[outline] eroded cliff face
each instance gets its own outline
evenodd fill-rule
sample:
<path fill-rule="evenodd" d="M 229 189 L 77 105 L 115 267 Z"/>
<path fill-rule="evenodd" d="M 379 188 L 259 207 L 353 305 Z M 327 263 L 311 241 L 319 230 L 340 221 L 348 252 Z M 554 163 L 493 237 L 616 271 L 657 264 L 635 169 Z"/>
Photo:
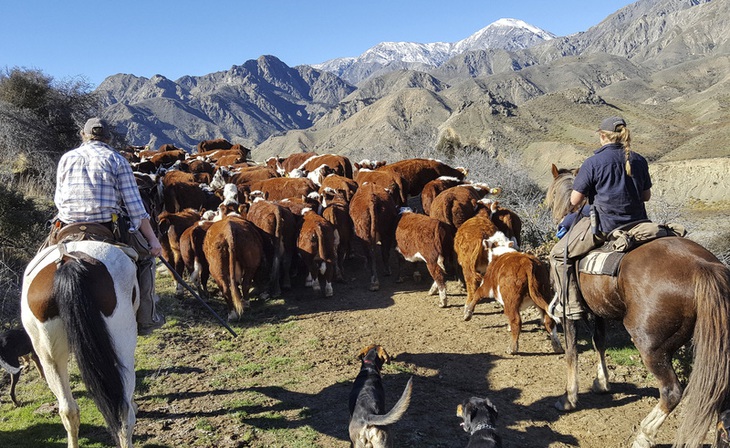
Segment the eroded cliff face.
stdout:
<path fill-rule="evenodd" d="M 653 195 L 662 197 L 673 202 L 688 203 L 695 201 L 700 201 L 706 203 L 716 203 L 717 206 L 730 208 L 730 158 L 711 158 L 665 162 L 658 162 L 650 164 L 650 172 L 654 185 L 652 189 Z"/>

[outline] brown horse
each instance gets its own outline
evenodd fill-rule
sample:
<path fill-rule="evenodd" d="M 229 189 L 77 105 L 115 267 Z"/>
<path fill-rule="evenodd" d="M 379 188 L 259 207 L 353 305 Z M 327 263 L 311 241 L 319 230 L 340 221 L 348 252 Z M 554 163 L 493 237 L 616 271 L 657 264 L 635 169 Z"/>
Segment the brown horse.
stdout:
<path fill-rule="evenodd" d="M 607 392 L 609 387 L 605 357 L 605 319 L 622 320 L 646 367 L 659 381 L 660 401 L 641 423 L 633 448 L 652 446 L 658 429 L 683 398 L 684 409 L 675 444 L 679 446 L 698 447 L 704 439 L 710 425 L 717 421 L 717 415 L 730 404 L 730 271 L 712 253 L 693 241 L 679 237 L 664 237 L 647 243 L 626 254 L 621 262 L 618 277 L 579 273 L 579 284 L 586 303 L 595 318 L 593 344 L 599 355 L 599 368 L 593 386 L 594 392 Z M 570 411 L 577 407 L 578 389 L 576 332 L 575 321 L 567 320 L 564 325 L 566 342 L 567 378 L 566 392 L 555 405 L 559 410 Z M 567 213 L 569 198 L 576 170 L 560 170 L 553 164 L 553 181 L 548 190 L 546 201 L 553 212 L 554 218 L 559 219 Z M 682 389 L 672 365 L 672 358 L 676 351 L 692 340 L 694 345 L 693 369 L 683 397 Z"/>

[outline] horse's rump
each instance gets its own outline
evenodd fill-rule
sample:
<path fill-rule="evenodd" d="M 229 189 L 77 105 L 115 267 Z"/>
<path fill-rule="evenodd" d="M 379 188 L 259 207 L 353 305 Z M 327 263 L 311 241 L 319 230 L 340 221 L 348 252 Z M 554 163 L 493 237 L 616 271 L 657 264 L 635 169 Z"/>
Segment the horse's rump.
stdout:
<path fill-rule="evenodd" d="M 69 393 L 65 371 L 70 351 L 74 354 L 83 380 L 118 445 L 129 447 L 134 419 L 131 398 L 134 387 L 134 352 L 136 345 L 136 312 L 139 302 L 135 263 L 118 246 L 96 241 L 78 241 L 43 249 L 29 264 L 25 272 L 21 305 L 21 318 L 49 380 L 49 385 L 59 401 L 59 412 L 72 422 L 79 420 L 70 416 L 79 411 L 75 401 Z M 67 427 L 70 444 L 74 432 Z"/>

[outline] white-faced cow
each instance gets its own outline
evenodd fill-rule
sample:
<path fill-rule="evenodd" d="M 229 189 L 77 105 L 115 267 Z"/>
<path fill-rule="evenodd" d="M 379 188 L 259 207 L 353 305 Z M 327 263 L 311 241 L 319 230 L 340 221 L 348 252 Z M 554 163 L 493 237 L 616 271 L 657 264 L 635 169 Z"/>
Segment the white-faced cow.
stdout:
<path fill-rule="evenodd" d="M 420 195 L 426 183 L 442 176 L 448 176 L 463 180 L 467 174 L 467 170 L 463 168 L 454 168 L 440 161 L 432 159 L 412 158 L 385 165 L 376 169 L 379 171 L 389 171 L 397 173 L 402 176 L 408 188 L 405 192 L 405 196 L 416 196 Z"/>
<path fill-rule="evenodd" d="M 514 354 L 518 352 L 522 320 L 520 312 L 534 305 L 540 312 L 544 327 L 550 335 L 553 349 L 557 354 L 563 351 L 557 332 L 556 324 L 546 311 L 552 294 L 549 271 L 546 265 L 533 255 L 516 251 L 512 246 L 512 241 L 507 239 L 500 231 L 483 242 L 488 252 L 489 263 L 480 285 L 464 307 L 464 320 L 470 320 L 475 306 L 481 299 L 495 299 L 504 307 L 504 313 L 508 320 L 511 339 L 507 353 Z"/>

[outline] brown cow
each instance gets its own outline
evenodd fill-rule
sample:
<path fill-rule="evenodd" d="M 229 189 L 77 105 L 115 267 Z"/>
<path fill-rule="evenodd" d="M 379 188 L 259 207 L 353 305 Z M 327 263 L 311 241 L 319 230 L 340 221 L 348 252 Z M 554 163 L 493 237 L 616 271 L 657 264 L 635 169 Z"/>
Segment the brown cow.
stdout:
<path fill-rule="evenodd" d="M 174 151 L 167 151 L 161 152 L 150 157 L 150 161 L 155 164 L 156 167 L 163 167 L 167 168 L 171 166 L 177 162 L 185 160 L 187 153 L 183 150 L 178 150 Z"/>
<path fill-rule="evenodd" d="M 308 269 L 308 273 L 306 286 L 310 286 L 316 291 L 324 290 L 324 297 L 332 297 L 333 293 L 332 283 L 337 255 L 337 247 L 339 243 L 337 233 L 332 223 L 313 211 L 305 209 L 303 216 L 303 221 L 297 242 L 299 253 Z"/>
<path fill-rule="evenodd" d="M 262 240 L 259 232 L 253 224 L 246 220 L 236 216 L 228 216 L 223 219 L 212 224 L 207 231 L 204 241 L 203 249 L 210 268 L 210 274 L 218 286 L 226 302 L 228 310 L 228 320 L 240 320 L 248 301 L 249 290 L 258 269 L 265 259 Z"/>
<path fill-rule="evenodd" d="M 321 184 L 319 190 L 320 195 L 324 195 L 324 193 L 328 188 L 342 195 L 349 204 L 353 194 L 357 191 L 358 185 L 354 180 L 346 177 L 335 174 L 331 174 L 324 179 Z"/>
<path fill-rule="evenodd" d="M 233 146 L 230 142 L 222 138 L 217 139 L 203 140 L 197 144 L 197 153 L 204 153 L 208 151 L 219 149 L 223 149 L 225 150 L 229 149 Z"/>
<path fill-rule="evenodd" d="M 356 175 L 355 180 L 360 187 L 367 182 L 376 184 L 388 191 L 398 207 L 404 205 L 407 200 L 407 196 L 408 186 L 404 178 L 396 172 L 361 169 Z"/>
<path fill-rule="evenodd" d="M 344 260 L 351 252 L 351 246 L 354 233 L 354 225 L 352 219 L 349 214 L 349 206 L 348 202 L 340 193 L 333 190 L 327 190 L 322 197 L 322 206 L 323 204 L 322 216 L 334 226 L 339 236 L 339 244 L 337 248 L 337 257 L 335 267 L 335 271 L 336 279 L 341 282 L 345 282 L 344 267 Z"/>
<path fill-rule="evenodd" d="M 550 335 L 554 352 L 561 354 L 563 350 L 557 332 L 556 324 L 546 311 L 552 296 L 552 292 L 548 267 L 535 256 L 517 251 L 512 247 L 512 243 L 500 231 L 491 238 L 486 240 L 489 263 L 482 281 L 472 297 L 464 304 L 464 319 L 469 320 L 472 316 L 475 305 L 482 299 L 495 299 L 504 307 L 504 313 L 508 320 L 511 334 L 511 342 L 507 351 L 511 354 L 517 353 L 522 322 L 520 311 L 534 305 L 539 309 L 545 329 Z"/>
<path fill-rule="evenodd" d="M 497 229 L 503 233 L 514 242 L 515 249 L 519 249 L 521 242 L 521 236 L 522 222 L 519 216 L 511 210 L 501 206 L 498 201 L 492 201 L 489 205 L 491 213 L 490 218 L 497 228 Z M 482 202 L 487 202 L 484 198 Z"/>
<path fill-rule="evenodd" d="M 400 276 L 402 260 L 413 262 L 422 261 L 426 263 L 429 272 L 434 281 L 429 291 L 429 295 L 434 295 L 438 290 L 439 298 L 439 307 L 447 307 L 446 281 L 447 266 L 451 266 L 454 247 L 454 232 L 451 227 L 437 220 L 421 214 L 414 213 L 409 209 L 401 209 L 400 219 L 396 229 L 397 252 L 401 255 L 399 259 L 399 273 L 398 282 L 403 281 Z"/>
<path fill-rule="evenodd" d="M 200 210 L 201 209 L 214 209 L 220 204 L 221 200 L 211 191 L 201 188 L 201 184 L 195 181 L 195 174 L 175 170 L 169 170 L 162 179 L 164 203 L 166 212 L 174 213 L 189 208 Z"/>
<path fill-rule="evenodd" d="M 161 212 L 158 217 L 158 227 L 160 234 L 160 241 L 162 248 L 162 256 L 173 266 L 175 271 L 178 275 L 182 276 L 185 268 L 185 264 L 181 254 L 181 250 L 179 244 L 180 239 L 185 230 L 192 226 L 200 220 L 200 213 L 193 209 L 186 209 L 179 212 L 173 213 L 165 211 Z M 182 296 L 184 290 L 182 285 L 178 283 L 175 294 L 178 298 Z"/>
<path fill-rule="evenodd" d="M 291 289 L 291 271 L 292 259 L 296 250 L 297 228 L 294 216 L 290 210 L 277 204 L 261 199 L 256 199 L 249 207 L 245 217 L 266 235 L 272 245 L 269 256 L 271 260 L 270 279 L 270 292 L 273 297 L 281 297 L 281 289 Z"/>
<path fill-rule="evenodd" d="M 191 173 L 206 173 L 212 176 L 215 172 L 215 167 L 208 161 L 202 159 L 196 158 L 186 159 L 182 165 L 187 166 L 187 171 Z"/>
<path fill-rule="evenodd" d="M 333 169 L 335 174 L 352 179 L 353 177 L 353 169 L 350 160 L 345 156 L 334 154 L 325 154 L 323 155 L 313 155 L 300 164 L 297 168 L 307 173 L 311 173 L 321 166 L 326 165 L 332 169 Z"/>
<path fill-rule="evenodd" d="M 436 196 L 437 196 L 442 192 L 450 188 L 466 183 L 465 181 L 454 177 L 443 176 L 426 183 L 421 192 L 421 206 L 423 211 L 426 215 L 430 215 L 431 205 Z"/>
<path fill-rule="evenodd" d="M 164 143 L 166 144 L 161 144 L 158 148 L 157 152 L 175 151 L 184 150 L 181 148 L 177 147 L 173 144 L 169 143 Z"/>
<path fill-rule="evenodd" d="M 209 294 L 207 287 L 207 283 L 210 273 L 208 263 L 203 250 L 203 245 L 206 233 L 208 229 L 214 222 L 202 219 L 183 231 L 179 241 L 179 248 L 182 260 L 187 271 L 189 282 L 198 289 L 198 291 L 207 297 Z"/>
<path fill-rule="evenodd" d="M 481 213 L 465 221 L 457 230 L 454 239 L 454 249 L 467 292 L 467 303 L 473 301 L 474 294 L 487 268 L 489 262 L 488 257 L 488 253 L 482 242 L 493 236 L 497 231 L 496 227 L 489 218 L 486 213 Z"/>
<path fill-rule="evenodd" d="M 491 189 L 484 184 L 463 184 L 447 189 L 434 198 L 431 207 L 429 216 L 447 224 L 451 225 L 456 229 L 460 227 L 464 222 L 475 215 L 481 206 L 478 201 L 495 190 Z"/>
<path fill-rule="evenodd" d="M 267 167 L 259 166 L 237 168 L 233 170 L 225 167 L 219 167 L 210 183 L 211 188 L 215 190 L 220 190 L 227 183 L 232 183 L 241 186 L 245 186 L 247 191 L 250 185 L 255 182 L 273 178 L 279 177 L 275 170 Z"/>
<path fill-rule="evenodd" d="M 404 196 L 416 196 L 420 195 L 426 183 L 439 177 L 444 176 L 448 176 L 463 180 L 467 174 L 467 170 L 463 168 L 454 168 L 440 161 L 432 159 L 414 158 L 399 161 L 391 164 L 387 164 L 377 169 L 379 171 L 389 171 L 398 173 L 404 178 L 405 182 L 409 187 Z"/>
<path fill-rule="evenodd" d="M 272 157 L 266 160 L 266 166 L 275 169 L 282 176 L 283 176 L 289 173 L 293 170 L 300 167 L 303 162 L 318 154 L 311 152 L 302 152 L 300 153 L 294 153 L 286 157 Z"/>
<path fill-rule="evenodd" d="M 266 199 L 274 201 L 295 197 L 296 198 L 307 197 L 310 193 L 318 191 L 316 186 L 309 178 L 294 178 L 278 177 L 251 183 L 250 188 L 252 192 L 256 190 L 261 191 Z"/>
<path fill-rule="evenodd" d="M 357 192 L 352 196 L 349 213 L 353 221 L 355 234 L 363 244 L 368 266 L 371 275 L 369 288 L 372 292 L 380 289 L 375 258 L 376 245 L 380 241 L 383 266 L 386 276 L 391 274 L 389 262 L 390 252 L 395 239 L 395 230 L 397 222 L 397 211 L 396 204 L 392 196 L 383 187 L 367 182 L 360 185 Z"/>
<path fill-rule="evenodd" d="M 214 160 L 212 159 L 216 164 L 218 166 L 228 166 L 236 164 L 245 162 L 246 160 L 244 155 L 239 153 L 234 154 L 230 154 L 224 155 Z"/>

